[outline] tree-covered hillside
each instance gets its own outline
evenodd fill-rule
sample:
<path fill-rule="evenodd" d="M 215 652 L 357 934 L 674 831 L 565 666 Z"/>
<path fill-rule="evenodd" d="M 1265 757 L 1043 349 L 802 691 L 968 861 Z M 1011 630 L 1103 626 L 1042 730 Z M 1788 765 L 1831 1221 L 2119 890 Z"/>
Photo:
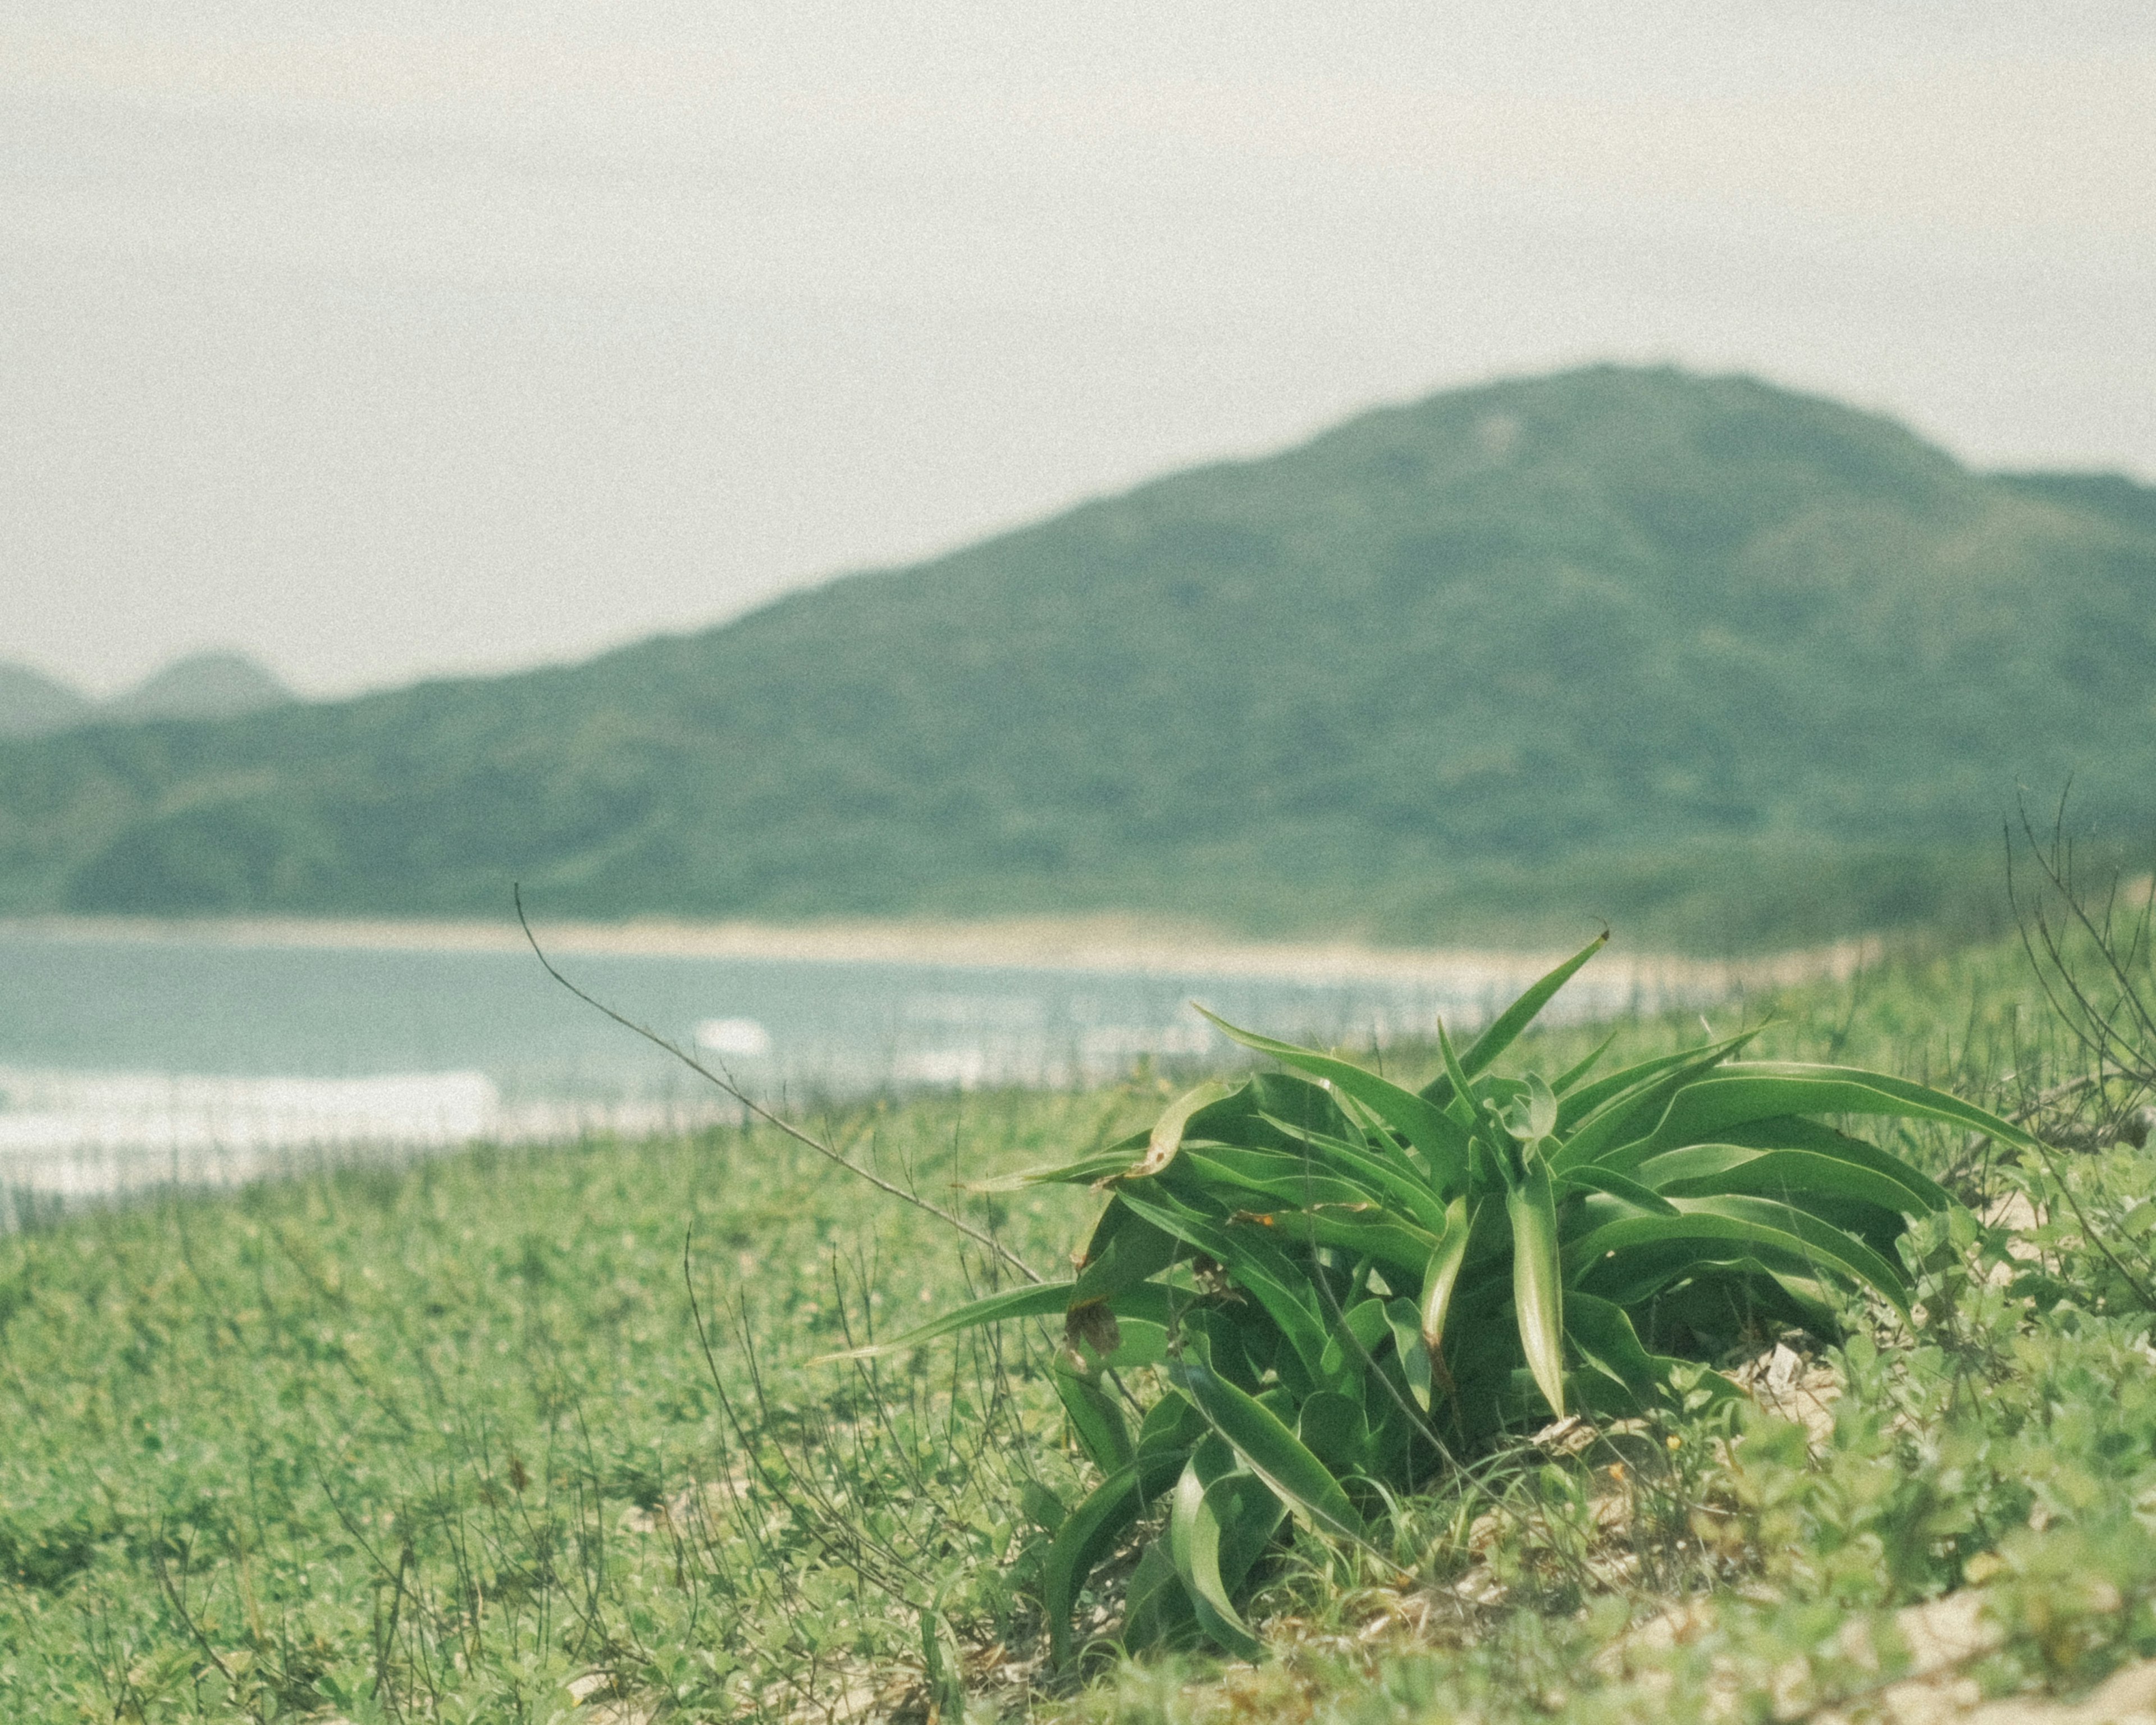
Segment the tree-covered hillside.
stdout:
<path fill-rule="evenodd" d="M 25 665 L 0 661 L 0 737 L 39 735 L 85 721 L 95 711 L 95 703 L 80 691 Z"/>
<path fill-rule="evenodd" d="M 270 670 L 244 655 L 227 650 L 189 655 L 162 668 L 133 688 L 101 701 L 25 665 L 0 660 L 0 737 L 32 737 L 88 724 L 172 719 L 221 718 L 290 702 L 294 697 Z"/>
<path fill-rule="evenodd" d="M 1471 938 L 1598 912 L 1704 944 L 1798 937 L 1927 915 L 1984 857 L 2020 785 L 2047 798 L 2074 774 L 2084 811 L 2135 829 L 2156 812 L 2156 494 L 2119 479 L 1979 476 L 1893 423 L 1743 378 L 1604 367 L 1455 393 L 1367 414 L 1284 454 L 1185 472 L 916 567 L 838 579 L 704 634 L 652 640 L 583 665 L 201 723 L 101 727 L 0 747 L 0 909 L 456 914 L 501 911 L 513 878 L 549 913 L 769 916 L 1123 908 L 1274 932 L 1332 927 L 1391 939 Z"/>

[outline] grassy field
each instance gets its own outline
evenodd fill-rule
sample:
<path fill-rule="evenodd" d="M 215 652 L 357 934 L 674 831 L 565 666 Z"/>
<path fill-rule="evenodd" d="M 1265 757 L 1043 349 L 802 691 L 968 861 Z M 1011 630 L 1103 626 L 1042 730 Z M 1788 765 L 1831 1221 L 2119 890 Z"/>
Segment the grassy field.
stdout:
<path fill-rule="evenodd" d="M 1779 1365 L 1783 1414 L 1676 1404 L 1658 1420 L 1507 1443 L 1398 1506 L 1363 1551 L 1298 1532 L 1273 1562 L 1254 1607 L 1270 1651 L 1255 1668 L 1180 1657 L 1122 1663 L 1103 1643 L 1076 1673 L 1045 1665 L 1037 1583 L 1050 1530 L 1089 1478 L 1046 1376 L 1050 1330 L 1028 1322 L 870 1364 L 814 1361 L 997 1285 L 990 1255 L 765 1127 L 530 1153 L 480 1149 L 395 1171 L 350 1170 L 79 1217 L 0 1238 L 0 1717 L 10 1721 L 215 1719 L 497 1720 L 1059 1718 L 1096 1721 L 1784 1717 L 1861 1706 L 1912 1669 L 1989 1692 L 2077 1687 L 2156 1645 L 2155 1173 L 2128 1139 L 2098 1143 L 2129 1098 L 2118 1083 L 2066 1090 L 2092 1070 L 2017 947 L 1902 956 L 1855 980 L 1717 1010 L 1716 1033 L 1771 1016 L 1765 1052 L 1879 1065 L 2032 1118 L 2059 1146 L 2052 1173 L 1942 1129 L 1907 1129 L 1892 1146 L 1954 1186 L 1973 1211 L 1922 1230 L 1917 1322 L 1852 1310 L 1844 1346 L 1796 1345 Z M 815 1129 L 889 1178 L 947 1203 L 1044 1274 L 1057 1274 L 1097 1201 L 1055 1188 L 994 1199 L 954 1198 L 953 1183 L 1093 1149 L 1158 1114 L 1171 1086 L 1145 1072 L 1097 1091 L 921 1097 L 835 1111 Z M 1943 1659 L 1903 1608 L 1982 1585 L 1981 1625 Z M 1702 1040 L 1697 1020 L 1622 1025 L 1620 1051 L 1640 1055 Z M 1532 1051 L 1548 1067 L 1586 1050 L 1589 1032 L 1555 1031 Z M 1085 1607 L 1104 1636 L 1116 1618 L 1113 1584 Z M 1435 1069 L 1424 1053 L 1391 1050 L 1394 1076 Z"/>

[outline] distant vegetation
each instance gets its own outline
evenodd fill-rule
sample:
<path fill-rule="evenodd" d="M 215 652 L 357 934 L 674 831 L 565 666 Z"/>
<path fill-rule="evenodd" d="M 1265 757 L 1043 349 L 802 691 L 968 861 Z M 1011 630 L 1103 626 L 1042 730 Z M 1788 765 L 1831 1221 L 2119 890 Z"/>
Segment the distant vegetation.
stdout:
<path fill-rule="evenodd" d="M 14 737 L 40 735 L 84 721 L 95 711 L 95 702 L 78 690 L 24 665 L 0 662 L 0 736 Z"/>
<path fill-rule="evenodd" d="M 187 656 L 166 666 L 131 690 L 102 702 L 27 666 L 0 661 L 0 738 L 41 736 L 86 724 L 169 720 L 221 719 L 290 702 L 292 696 L 272 673 L 249 658 L 231 652 L 210 652 Z"/>
<path fill-rule="evenodd" d="M 548 913 L 771 917 L 1129 909 L 1257 932 L 1349 929 L 1392 942 L 1537 936 L 1614 916 L 1634 935 L 1727 947 L 1977 913 L 1994 888 L 1998 823 L 2024 786 L 2046 800 L 2072 777 L 2082 811 L 2128 839 L 2156 818 L 2156 491 L 2104 475 L 1979 476 L 1893 423 L 1743 378 L 1604 367 L 1465 391 L 1368 414 L 1285 454 L 1188 471 L 916 567 L 840 579 L 701 635 L 652 640 L 583 665 L 198 723 L 100 726 L 0 747 L 0 911 L 497 915 L 513 878 Z"/>

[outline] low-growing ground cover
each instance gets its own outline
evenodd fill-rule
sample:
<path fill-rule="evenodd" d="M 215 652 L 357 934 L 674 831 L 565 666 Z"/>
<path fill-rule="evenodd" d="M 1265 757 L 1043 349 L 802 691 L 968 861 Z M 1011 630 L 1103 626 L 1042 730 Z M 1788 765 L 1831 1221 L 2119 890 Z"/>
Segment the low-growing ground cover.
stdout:
<path fill-rule="evenodd" d="M 767 1128 L 532 1153 L 478 1151 L 400 1171 L 354 1171 L 96 1215 L 0 1240 L 0 1718 L 13 1721 L 238 1717 L 544 1720 L 571 1710 L 571 1682 L 594 1672 L 706 1717 L 778 1716 L 880 1687 L 921 1645 L 921 1606 L 980 1646 L 1024 1638 L 1028 1502 L 1074 1485 L 1032 1339 L 1019 1332 L 870 1372 L 803 1368 L 878 1322 L 963 1299 L 987 1285 L 932 1219 L 883 1197 Z M 1135 1099 L 1113 1092 L 921 1101 L 832 1120 L 840 1142 L 928 1188 L 1124 1128 Z M 1050 1255 L 1076 1223 L 1070 1199 L 1040 1194 L 974 1210 L 1020 1254 Z M 706 1358 L 684 1274 L 685 1244 L 711 1354 Z"/>
<path fill-rule="evenodd" d="M 1972 1209 L 1918 1224 L 1907 1257 L 1921 1279 L 1912 1323 L 1852 1308 L 1845 1345 L 1797 1353 L 1767 1337 L 1736 1375 L 1759 1391 L 1759 1404 L 1689 1395 L 1656 1420 L 1518 1439 L 1393 1518 L 1390 1564 L 1306 1543 L 1262 1605 L 1271 1648 L 1256 1667 L 1127 1664 L 1073 1707 L 1070 1718 L 1125 1725 L 1204 1725 L 1246 1718 L 1379 1725 L 1430 1720 L 1950 1719 L 2000 1697 L 1987 1722 L 2031 1720 L 2043 1693 L 2073 1693 L 2156 1647 L 2156 1170 L 2137 1106 L 2152 1044 L 2083 949 L 2071 965 L 2118 1039 L 2095 1051 L 2067 1032 L 2020 952 L 1998 948 L 1895 965 L 1851 988 L 1789 998 L 1765 1040 L 1777 1054 L 1860 1058 L 1929 1076 L 2031 1122 L 2057 1147 L 2023 1164 L 1979 1138 L 1916 1128 L 1897 1145 L 1957 1189 Z M 2156 1690 L 2136 1674 L 2136 1717 Z M 2070 1009 L 2076 1004 L 2056 969 L 2047 979 Z"/>
<path fill-rule="evenodd" d="M 1369 1527 L 1368 1548 L 1291 1532 L 1247 1611 L 1269 1651 L 1250 1668 L 1168 1656 L 1049 1671 L 1038 1589 L 1050 1528 L 1096 1479 L 1066 1430 L 1048 1368 L 1057 1334 L 1025 1322 L 852 1366 L 810 1363 L 989 1287 L 987 1255 L 766 1128 L 528 1154 L 479 1151 L 398 1172 L 357 1170 L 77 1219 L 0 1240 L 0 1716 L 11 1720 L 218 1718 L 869 1718 L 1011 1715 L 1099 1720 L 1788 1717 L 1876 1702 L 1921 1648 L 1892 1611 L 1979 1585 L 1990 1604 L 1940 1681 L 2071 1687 L 2156 1645 L 2156 1364 L 2148 1348 L 2156 1176 L 2120 1117 L 2125 1086 L 2096 1086 L 2016 949 L 1902 958 L 1852 984 L 1622 1029 L 1613 1058 L 1640 1059 L 1775 1015 L 1758 1053 L 1880 1065 L 2029 1118 L 2061 1145 L 2047 1170 L 1942 1127 L 1905 1126 L 1891 1143 L 1974 1205 L 1920 1227 L 1916 1322 L 1854 1310 L 1847 1346 L 1767 1353 L 1815 1429 L 1702 1396 L 1645 1421 L 1511 1439 Z M 1152 1118 L 1168 1087 L 1148 1076 L 1095 1093 L 921 1098 L 835 1115 L 834 1137 L 924 1192 L 1096 1148 Z M 968 1215 L 1050 1276 L 1098 1203 L 1053 1187 L 966 1200 Z M 1112 1563 L 1079 1606 L 1081 1634 L 1114 1629 L 1121 1578 Z M 1544 1032 L 1537 1058 L 1558 1068 L 1593 1045 L 1593 1031 Z M 1388 1070 L 1416 1082 L 1436 1070 L 1435 1052 L 1389 1050 Z"/>

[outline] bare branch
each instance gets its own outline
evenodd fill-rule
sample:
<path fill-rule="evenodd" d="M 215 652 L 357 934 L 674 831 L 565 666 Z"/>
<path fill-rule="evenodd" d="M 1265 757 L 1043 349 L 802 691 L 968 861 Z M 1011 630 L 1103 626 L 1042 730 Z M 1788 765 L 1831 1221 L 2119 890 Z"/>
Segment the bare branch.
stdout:
<path fill-rule="evenodd" d="M 844 1155 L 839 1149 L 759 1104 L 737 1085 L 722 1066 L 715 1071 L 676 1043 L 606 1004 L 567 978 L 546 955 L 530 925 L 521 900 L 521 887 L 512 886 L 512 896 L 520 924 L 537 959 L 550 977 L 582 1002 L 660 1049 L 739 1104 L 748 1113 L 886 1194 L 919 1209 L 988 1250 L 1037 1285 L 1045 1279 L 998 1240 L 946 1209 L 883 1178 Z"/>

